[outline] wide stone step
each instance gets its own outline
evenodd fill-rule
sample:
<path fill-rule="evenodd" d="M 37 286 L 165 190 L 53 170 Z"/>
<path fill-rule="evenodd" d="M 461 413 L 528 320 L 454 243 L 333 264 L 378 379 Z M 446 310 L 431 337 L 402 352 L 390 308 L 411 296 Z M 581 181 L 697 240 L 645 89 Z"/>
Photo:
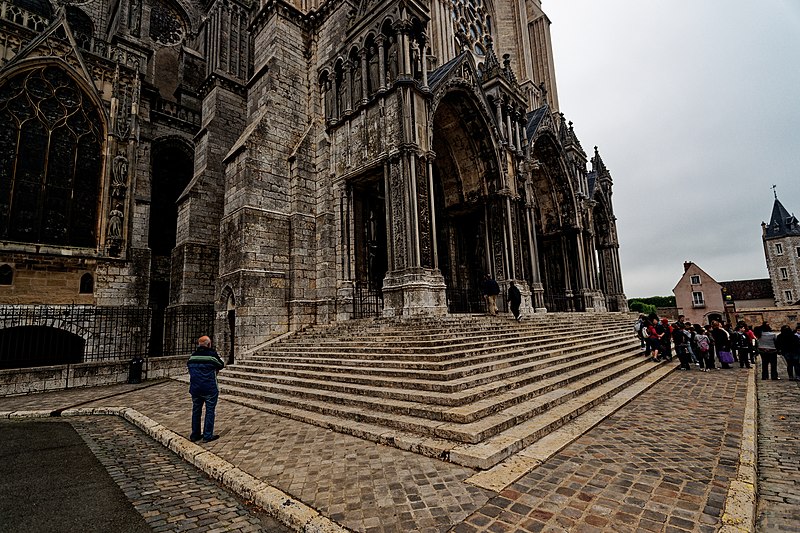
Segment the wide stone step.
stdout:
<path fill-rule="evenodd" d="M 285 387 L 278 390 L 262 390 L 251 383 L 221 383 L 223 390 L 243 396 L 260 399 L 266 403 L 294 407 L 354 420 L 373 423 L 426 435 L 462 442 L 477 442 L 506 428 L 524 418 L 536 414 L 538 409 L 544 409 L 583 391 L 641 363 L 641 358 L 622 355 L 607 363 L 600 362 L 564 372 L 563 376 L 552 376 L 550 382 L 542 385 L 532 384 L 526 388 L 510 391 L 492 404 L 484 404 L 473 410 L 469 405 L 449 411 L 445 407 L 406 401 L 372 398 L 359 395 Z M 539 394 L 542 388 L 564 387 L 577 381 L 583 384 L 579 387 L 570 387 L 554 399 L 549 397 L 545 406 L 534 405 L 527 401 Z M 461 420 L 470 420 L 486 414 L 483 419 L 467 428 L 458 429 Z"/>
<path fill-rule="evenodd" d="M 460 443 L 451 440 L 428 436 L 363 420 L 357 417 L 343 418 L 334 414 L 307 410 L 302 408 L 266 403 L 257 397 L 233 396 L 224 392 L 227 400 L 254 408 L 387 445 L 452 462 L 472 468 L 487 469 L 520 450 L 528 446 L 543 436 L 608 399 L 624 394 L 627 387 L 653 371 L 669 372 L 660 365 L 636 365 L 634 370 L 604 383 L 589 394 L 580 395 L 510 428 L 483 443 L 472 444 Z"/>
<path fill-rule="evenodd" d="M 405 395 L 409 390 L 454 393 L 491 381 L 506 380 L 523 373 L 561 361 L 573 360 L 594 354 L 622 350 L 632 351 L 633 347 L 629 340 L 604 343 L 587 343 L 550 351 L 511 351 L 497 354 L 491 359 L 477 358 L 463 362 L 463 366 L 453 369 L 433 371 L 425 369 L 406 369 L 394 367 L 329 365 L 316 361 L 305 363 L 272 362 L 259 364 L 254 362 L 230 367 L 227 376 L 237 375 L 247 379 L 280 381 L 289 383 L 307 379 L 323 388 L 334 387 L 336 382 L 402 389 Z"/>
<path fill-rule="evenodd" d="M 308 342 L 316 344 L 334 346 L 343 342 L 354 345 L 369 345 L 380 344 L 389 347 L 396 347 L 428 345 L 433 346 L 483 338 L 503 337 L 507 338 L 545 334 L 574 333 L 580 329 L 574 324 L 560 324 L 543 328 L 530 325 L 521 326 L 512 320 L 511 324 L 500 327 L 484 327 L 437 330 L 424 329 L 419 331 L 411 329 L 399 329 L 395 331 L 373 331 L 355 330 L 339 335 L 305 332 L 299 333 L 292 339 L 286 340 L 285 344 Z M 609 322 L 590 325 L 581 324 L 580 330 L 600 331 L 611 329 L 628 332 L 629 326 Z"/>
<path fill-rule="evenodd" d="M 631 336 L 623 336 L 616 332 L 604 332 L 599 334 L 595 333 L 584 333 L 548 338 L 531 337 L 527 338 L 516 338 L 511 341 L 492 343 L 484 342 L 466 343 L 450 347 L 446 351 L 432 352 L 419 348 L 394 349 L 390 350 L 374 346 L 361 348 L 343 344 L 336 348 L 300 345 L 283 345 L 262 351 L 250 357 L 245 361 L 269 361 L 273 362 L 315 358 L 337 360 L 344 362 L 349 359 L 366 360 L 358 364 L 365 366 L 375 365 L 374 360 L 393 361 L 395 366 L 425 368 L 433 370 L 437 369 L 435 364 L 427 366 L 416 366 L 447 361 L 462 361 L 471 356 L 501 353 L 497 350 L 506 350 L 516 348 L 538 349 L 544 346 L 562 346 L 567 347 L 587 340 L 601 342 L 622 338 L 632 340 Z"/>
<path fill-rule="evenodd" d="M 416 360 L 422 358 L 432 361 L 443 361 L 459 357 L 465 353 L 474 353 L 480 349 L 491 350 L 514 345 L 548 345 L 578 339 L 590 338 L 599 334 L 595 333 L 578 333 L 570 332 L 569 334 L 559 333 L 544 335 L 518 336 L 508 336 L 493 338 L 482 337 L 473 339 L 460 339 L 438 346 L 408 343 L 402 346 L 387 346 L 378 342 L 357 344 L 352 342 L 328 343 L 315 344 L 307 341 L 302 342 L 298 341 L 284 343 L 261 350 L 247 359 L 271 357 L 282 357 L 304 355 L 319 355 L 334 354 L 338 357 L 347 358 L 384 358 L 389 353 L 399 360 Z M 605 331 L 601 334 L 605 338 L 621 337 L 628 339 L 634 338 L 619 331 Z"/>
<path fill-rule="evenodd" d="M 401 391 L 385 388 L 307 381 L 290 383 L 265 382 L 229 376 L 220 382 L 223 387 L 230 385 L 259 391 L 340 405 L 354 406 L 362 409 L 458 423 L 469 423 L 503 409 L 520 403 L 598 372 L 632 362 L 638 362 L 642 357 L 625 352 L 613 354 L 605 352 L 589 358 L 584 357 L 570 358 L 509 379 L 485 380 L 481 385 L 453 394 L 439 392 Z"/>

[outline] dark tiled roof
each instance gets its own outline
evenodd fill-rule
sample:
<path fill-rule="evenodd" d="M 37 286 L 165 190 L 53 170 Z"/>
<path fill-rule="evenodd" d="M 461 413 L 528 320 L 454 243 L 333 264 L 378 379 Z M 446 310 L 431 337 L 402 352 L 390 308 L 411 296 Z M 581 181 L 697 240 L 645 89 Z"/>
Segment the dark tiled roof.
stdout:
<path fill-rule="evenodd" d="M 587 179 L 590 199 L 594 195 L 595 187 L 597 176 L 597 172 L 595 171 L 588 172 Z"/>
<path fill-rule="evenodd" d="M 734 281 L 724 281 L 720 283 L 726 294 L 731 296 L 734 301 L 762 299 L 774 299 L 774 295 L 772 285 L 768 277 L 763 279 L 758 279 Z"/>
<path fill-rule="evenodd" d="M 777 198 L 775 198 L 771 218 L 766 228 L 766 232 L 763 238 L 768 239 L 784 237 L 788 235 L 800 235 L 800 224 L 797 218 L 792 215 L 788 212 Z"/>
<path fill-rule="evenodd" d="M 527 114 L 526 139 L 532 139 L 538 129 L 541 122 L 549 111 L 549 105 L 545 105 Z"/>
<path fill-rule="evenodd" d="M 428 85 L 432 90 L 457 66 L 468 53 L 466 51 L 461 53 L 454 58 L 439 67 L 430 73 L 428 79 Z"/>

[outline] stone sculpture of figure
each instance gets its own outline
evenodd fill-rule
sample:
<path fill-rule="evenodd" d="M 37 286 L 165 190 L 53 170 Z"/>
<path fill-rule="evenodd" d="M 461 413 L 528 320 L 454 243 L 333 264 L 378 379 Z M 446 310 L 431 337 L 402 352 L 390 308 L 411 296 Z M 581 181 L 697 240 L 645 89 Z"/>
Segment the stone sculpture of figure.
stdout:
<path fill-rule="evenodd" d="M 325 115 L 327 119 L 332 119 L 336 118 L 335 103 L 335 97 L 330 77 L 326 77 L 323 82 L 323 86 L 325 107 Z"/>
<path fill-rule="evenodd" d="M 122 232 L 122 226 L 123 214 L 121 210 L 121 205 L 117 204 L 114 209 L 110 212 L 109 217 L 109 227 L 108 234 L 110 238 L 121 238 Z"/>
<path fill-rule="evenodd" d="M 122 155 L 117 155 L 114 159 L 112 169 L 113 178 L 112 185 L 119 187 L 123 186 L 127 183 L 128 167 L 128 161 L 126 157 Z"/>
<path fill-rule="evenodd" d="M 387 85 L 392 83 L 398 78 L 398 46 L 395 38 L 392 38 L 387 54 Z"/>
<path fill-rule="evenodd" d="M 352 74 L 351 78 L 352 80 L 352 98 L 353 106 L 354 108 L 362 98 L 362 69 L 360 60 L 353 63 Z"/>
<path fill-rule="evenodd" d="M 368 89 L 371 94 L 377 92 L 380 87 L 380 81 L 379 62 L 378 53 L 374 45 L 369 48 L 368 71 Z"/>
<path fill-rule="evenodd" d="M 412 76 L 413 74 L 414 79 L 420 79 L 421 77 L 420 47 L 416 40 L 417 39 L 411 39 L 410 48 Z"/>
<path fill-rule="evenodd" d="M 336 93 L 337 111 L 336 116 L 341 115 L 345 109 L 345 84 L 344 75 L 337 75 L 336 84 Z"/>

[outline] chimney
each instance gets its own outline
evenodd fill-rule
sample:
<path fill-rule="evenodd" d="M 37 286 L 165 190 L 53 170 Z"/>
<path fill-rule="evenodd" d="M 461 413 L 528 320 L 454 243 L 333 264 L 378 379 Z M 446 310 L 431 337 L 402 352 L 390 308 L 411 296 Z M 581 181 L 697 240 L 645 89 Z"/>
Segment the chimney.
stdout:
<path fill-rule="evenodd" d="M 689 267 L 693 264 L 691 261 L 685 261 L 683 267 L 684 265 L 684 272 L 688 271 Z"/>

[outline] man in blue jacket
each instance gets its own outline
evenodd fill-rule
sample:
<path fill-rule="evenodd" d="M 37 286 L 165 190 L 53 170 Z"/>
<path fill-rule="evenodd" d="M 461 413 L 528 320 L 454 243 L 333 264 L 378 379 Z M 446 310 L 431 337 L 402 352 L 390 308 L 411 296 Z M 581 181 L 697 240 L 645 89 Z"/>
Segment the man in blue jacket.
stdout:
<path fill-rule="evenodd" d="M 210 442 L 218 439 L 219 435 L 214 435 L 215 410 L 218 399 L 218 388 L 216 374 L 224 368 L 224 363 L 218 354 L 211 346 L 211 339 L 207 336 L 203 336 L 198 339 L 198 346 L 187 361 L 190 377 L 190 393 L 192 397 L 192 431 L 189 439 L 193 442 L 199 441 L 202 437 L 203 442 Z M 206 408 L 205 422 L 202 435 L 200 431 L 203 404 L 205 404 Z"/>

